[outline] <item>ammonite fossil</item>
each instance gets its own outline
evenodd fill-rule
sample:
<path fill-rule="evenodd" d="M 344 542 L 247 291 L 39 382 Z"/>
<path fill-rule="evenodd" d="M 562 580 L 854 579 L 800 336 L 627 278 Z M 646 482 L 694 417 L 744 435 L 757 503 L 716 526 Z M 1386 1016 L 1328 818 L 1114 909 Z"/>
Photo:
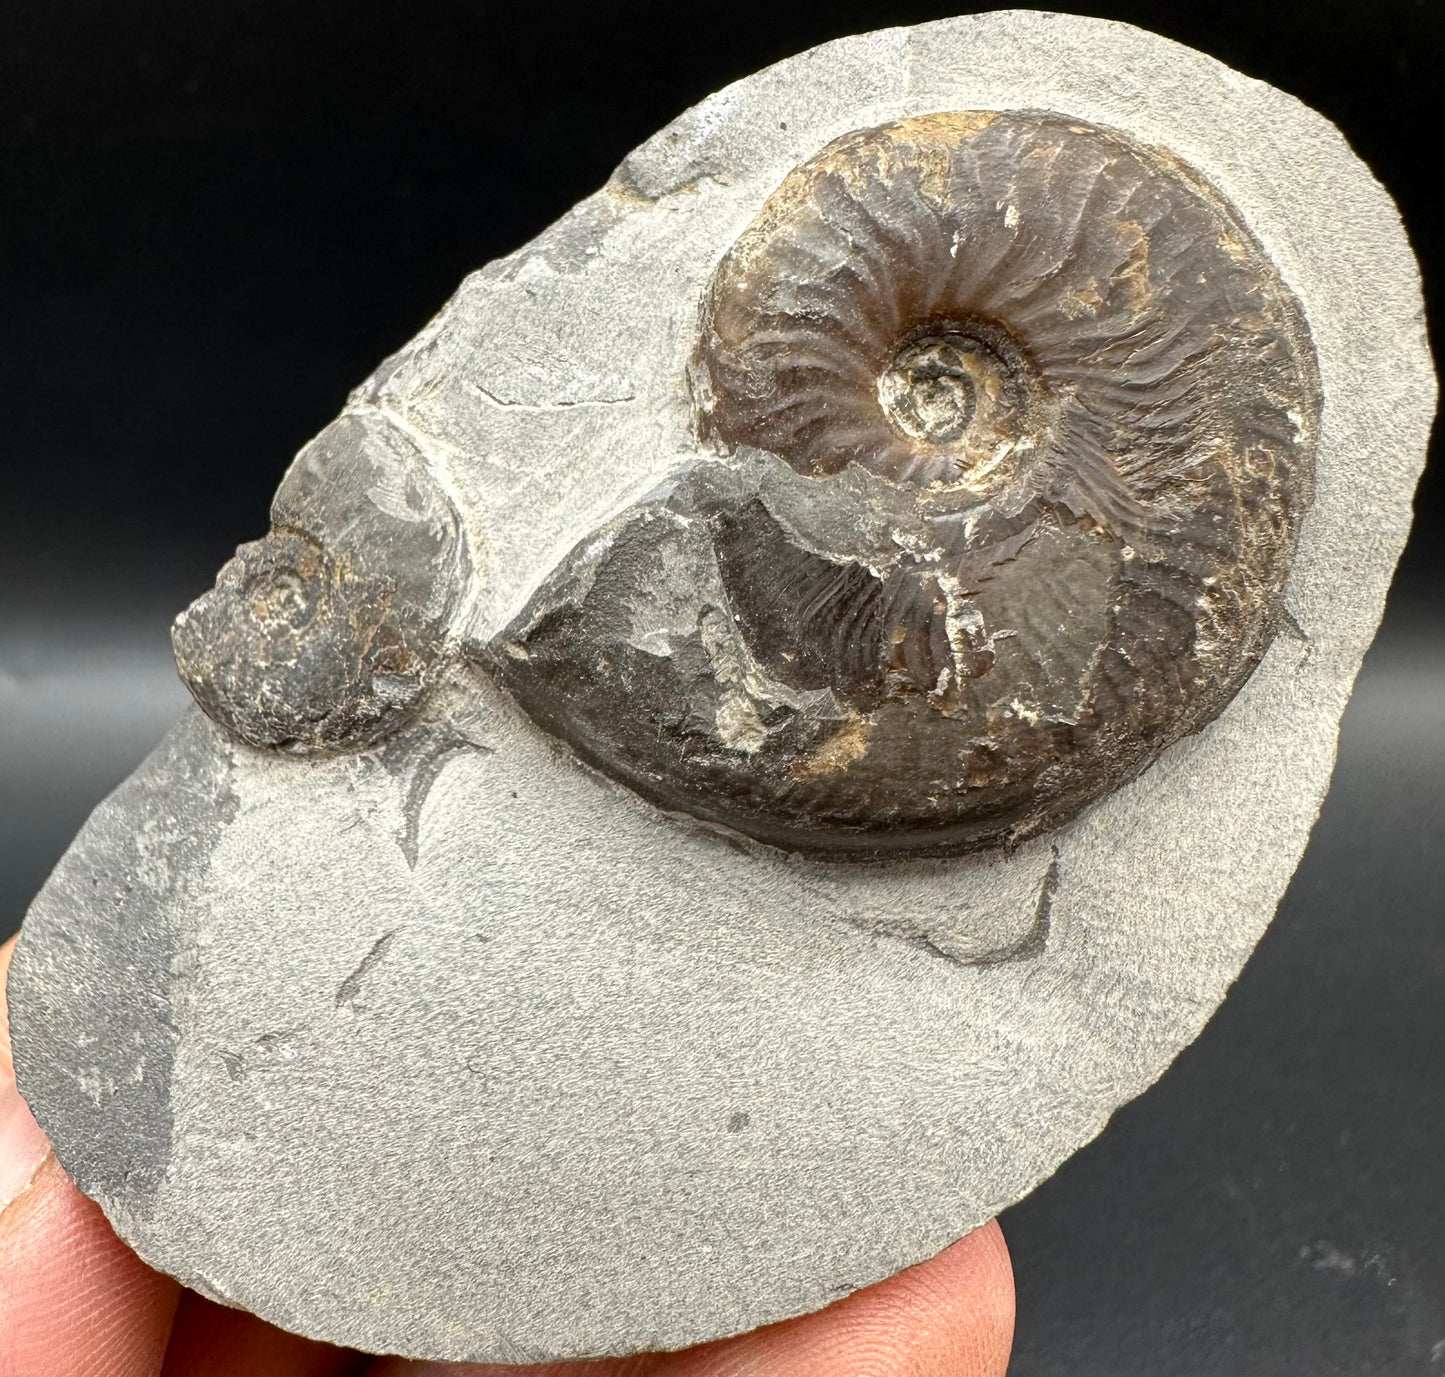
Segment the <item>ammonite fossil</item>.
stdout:
<path fill-rule="evenodd" d="M 1292 295 L 1229 204 L 1175 158 L 1104 129 L 1044 112 L 969 112 L 918 117 L 842 136 L 792 172 L 721 261 L 708 289 L 693 370 L 700 434 L 723 455 L 585 543 L 541 591 L 506 641 L 497 666 L 529 711 L 590 758 L 665 805 L 785 846 L 846 854 L 966 847 L 1024 837 L 1066 819 L 1216 715 L 1250 673 L 1275 630 L 1301 515 L 1310 499 L 1319 392 L 1312 349 Z M 715 572 L 680 623 L 669 558 Z M 658 629 L 689 631 L 687 616 L 710 629 L 676 647 Z"/>
<path fill-rule="evenodd" d="M 437 317 L 362 383 L 281 482 L 270 535 L 243 549 L 174 630 L 177 661 L 198 705 L 90 820 L 29 911 L 7 984 L 17 1079 L 65 1169 L 149 1264 L 291 1329 L 367 1351 L 507 1365 L 685 1346 L 800 1313 L 930 1256 L 1031 1190 L 1175 1060 L 1226 993 L 1289 884 L 1328 784 L 1337 729 L 1405 538 L 1435 395 L 1415 267 L 1393 204 L 1332 126 L 1292 98 L 1141 29 L 1067 15 L 995 12 L 841 40 L 747 78 L 669 124 L 536 240 L 470 276 Z"/>
<path fill-rule="evenodd" d="M 180 674 L 203 711 L 250 745 L 301 753 L 370 746 L 412 718 L 444 643 L 447 625 L 471 574 L 457 516 L 407 437 L 391 427 L 344 415 L 300 453 L 273 500 L 271 533 L 241 548 L 219 574 L 215 587 L 179 616 L 171 633 Z"/>
<path fill-rule="evenodd" d="M 691 374 L 703 458 L 578 546 L 492 644 L 473 647 L 538 722 L 662 806 L 792 849 L 861 856 L 1011 843 L 1064 821 L 1220 712 L 1270 642 L 1310 485 L 1320 398 L 1311 346 L 1292 295 L 1228 203 L 1177 159 L 1104 129 L 1043 112 L 928 114 L 841 137 L 792 172 L 721 261 L 706 292 Z M 456 514 L 402 431 L 343 417 L 301 456 L 276 499 L 273 534 L 244 549 L 175 629 L 180 671 L 203 709 L 250 744 L 301 753 L 370 747 L 412 718 L 447 644 L 470 565 Z"/>

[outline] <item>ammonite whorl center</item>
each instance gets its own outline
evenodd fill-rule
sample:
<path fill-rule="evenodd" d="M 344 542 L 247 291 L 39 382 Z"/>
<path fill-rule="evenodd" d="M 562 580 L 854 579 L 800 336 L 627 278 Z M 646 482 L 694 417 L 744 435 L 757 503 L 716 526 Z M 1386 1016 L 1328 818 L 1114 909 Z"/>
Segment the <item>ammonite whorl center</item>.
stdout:
<path fill-rule="evenodd" d="M 952 335 L 939 338 L 929 337 L 907 347 L 879 379 L 879 396 L 886 415 L 909 436 L 939 444 L 959 441 L 967 431 L 977 412 L 977 395 L 983 369 L 976 344 L 965 337 Z"/>
<path fill-rule="evenodd" d="M 998 353 L 988 339 L 999 345 L 1004 333 L 996 328 L 944 325 L 907 336 L 877 380 L 878 400 L 884 416 L 896 430 L 953 473 L 966 477 L 980 465 L 996 458 L 1019 438 L 1024 404 L 1024 366 L 1016 347 Z"/>

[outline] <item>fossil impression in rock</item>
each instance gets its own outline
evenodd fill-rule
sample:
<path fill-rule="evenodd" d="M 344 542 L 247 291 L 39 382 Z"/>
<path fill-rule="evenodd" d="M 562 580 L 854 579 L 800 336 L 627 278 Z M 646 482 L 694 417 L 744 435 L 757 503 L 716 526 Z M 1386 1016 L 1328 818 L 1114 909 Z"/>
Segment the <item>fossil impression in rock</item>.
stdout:
<path fill-rule="evenodd" d="M 281 481 L 269 534 L 244 547 L 173 630 L 178 667 L 198 704 L 84 828 L 29 911 L 8 984 L 18 1083 L 70 1173 L 149 1263 L 291 1329 L 368 1350 L 502 1363 L 683 1346 L 809 1310 L 930 1255 L 1025 1194 L 1165 1069 L 1221 1000 L 1284 893 L 1328 783 L 1339 720 L 1404 540 L 1435 396 L 1414 264 L 1390 200 L 1332 127 L 1292 99 L 1161 38 L 1105 21 L 1006 11 L 841 40 L 747 78 L 671 123 L 539 239 L 471 276 L 430 326 L 362 383 Z"/>

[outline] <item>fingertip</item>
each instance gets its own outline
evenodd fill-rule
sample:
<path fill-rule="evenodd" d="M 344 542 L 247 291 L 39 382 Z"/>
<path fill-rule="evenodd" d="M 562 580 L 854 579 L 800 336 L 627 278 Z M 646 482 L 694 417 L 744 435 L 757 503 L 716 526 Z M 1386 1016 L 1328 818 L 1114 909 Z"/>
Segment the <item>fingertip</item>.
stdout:
<path fill-rule="evenodd" d="M 912 1357 L 913 1365 L 894 1370 L 918 1373 L 1004 1374 L 1008 1366 L 1015 1324 L 1015 1292 L 1010 1255 L 998 1220 L 991 1220 L 926 1263 L 900 1273 L 880 1299 L 874 1320 L 899 1347 L 900 1357 Z"/>
<path fill-rule="evenodd" d="M 52 1153 L 25 1189 L 0 1215 L 0 1312 L 6 1319 L 0 1330 L 0 1372 L 36 1374 L 158 1373 L 178 1295 L 177 1283 L 150 1270 L 117 1238 L 97 1206 L 75 1190 Z"/>
<path fill-rule="evenodd" d="M 646 1371 L 676 1377 L 822 1377 L 839 1373 L 901 1377 L 949 1374 L 985 1377 L 1006 1372 L 1012 1344 L 1014 1317 L 1014 1286 L 1008 1251 L 997 1221 L 988 1222 L 931 1259 L 839 1300 L 820 1311 L 673 1355 L 658 1355 Z"/>
<path fill-rule="evenodd" d="M 360 1371 L 371 1362 L 367 1355 L 288 1332 L 252 1314 L 214 1302 L 190 1290 L 181 1293 L 161 1371 L 163 1377 L 256 1377 L 260 1374 L 285 1374 L 289 1377 L 340 1377 Z"/>

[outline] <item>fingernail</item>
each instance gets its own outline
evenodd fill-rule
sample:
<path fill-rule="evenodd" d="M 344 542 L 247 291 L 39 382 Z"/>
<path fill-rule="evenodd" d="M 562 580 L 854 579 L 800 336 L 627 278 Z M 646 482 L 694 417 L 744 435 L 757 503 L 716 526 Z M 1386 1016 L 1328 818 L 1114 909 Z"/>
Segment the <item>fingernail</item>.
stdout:
<path fill-rule="evenodd" d="M 50 1150 L 48 1141 L 18 1091 L 13 1079 L 6 1077 L 0 1081 L 0 1213 L 25 1190 L 45 1160 Z"/>

